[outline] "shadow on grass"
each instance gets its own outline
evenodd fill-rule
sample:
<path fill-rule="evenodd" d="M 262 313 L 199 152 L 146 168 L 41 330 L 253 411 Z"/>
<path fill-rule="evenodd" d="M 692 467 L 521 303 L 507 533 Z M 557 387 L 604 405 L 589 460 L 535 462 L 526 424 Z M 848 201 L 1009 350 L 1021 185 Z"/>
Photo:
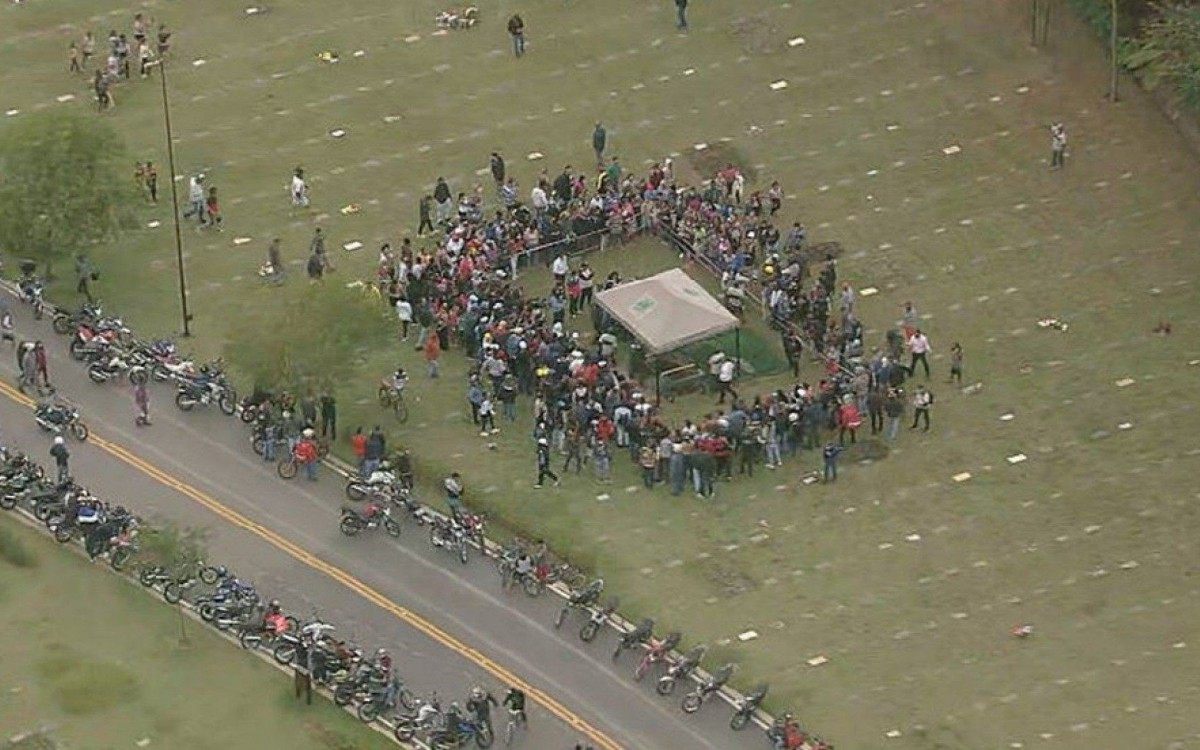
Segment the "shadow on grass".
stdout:
<path fill-rule="evenodd" d="M 43 658 L 37 664 L 37 671 L 55 701 L 64 713 L 71 715 L 86 715 L 106 710 L 135 698 L 139 690 L 139 683 L 135 676 L 120 665 L 92 660 L 66 649 L 62 654 Z"/>
<path fill-rule="evenodd" d="M 0 560 L 19 568 L 31 568 L 37 565 L 36 555 L 25 545 L 21 542 L 11 530 L 6 528 L 0 528 Z"/>

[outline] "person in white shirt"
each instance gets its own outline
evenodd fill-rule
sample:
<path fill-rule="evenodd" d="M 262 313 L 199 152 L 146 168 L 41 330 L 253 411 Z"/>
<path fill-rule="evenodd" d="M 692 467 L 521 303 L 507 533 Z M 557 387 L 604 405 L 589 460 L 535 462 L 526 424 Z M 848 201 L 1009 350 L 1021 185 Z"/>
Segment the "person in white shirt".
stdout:
<path fill-rule="evenodd" d="M 401 328 L 401 341 L 408 341 L 409 326 L 413 321 L 413 311 L 412 304 L 403 296 L 396 301 L 395 306 L 396 312 Z"/>
<path fill-rule="evenodd" d="M 309 200 L 307 184 L 304 179 L 304 173 L 302 168 L 295 168 L 291 181 L 290 192 L 293 206 L 305 208 L 309 206 Z"/>
<path fill-rule="evenodd" d="M 927 337 L 919 328 L 914 331 L 914 335 L 909 339 L 908 344 L 911 354 L 911 361 L 908 370 L 910 375 L 915 375 L 915 367 L 918 361 L 923 365 L 925 376 L 928 380 L 930 373 L 930 369 L 927 357 L 931 351 L 931 347 Z"/>
<path fill-rule="evenodd" d="M 549 205 L 548 196 L 543 186 L 540 182 L 532 189 L 530 198 L 536 214 L 541 217 L 547 212 Z"/>
<path fill-rule="evenodd" d="M 910 429 L 916 429 L 920 420 L 924 419 L 924 431 L 929 431 L 930 427 L 930 419 L 929 415 L 933 400 L 933 395 L 923 386 L 918 386 L 913 396 L 914 418 Z"/>
<path fill-rule="evenodd" d="M 569 271 L 569 264 L 565 253 L 561 253 L 552 261 L 551 269 L 557 283 L 561 284 L 565 283 L 565 279 Z"/>
<path fill-rule="evenodd" d="M 205 176 L 202 172 L 191 177 L 189 181 L 189 190 L 188 194 L 189 206 L 187 210 L 183 212 L 182 217 L 186 219 L 193 215 L 197 216 L 200 223 L 204 224 L 205 206 L 205 195 L 204 184 Z"/>
<path fill-rule="evenodd" d="M 736 363 L 731 359 L 726 358 L 720 363 L 717 375 L 719 391 L 719 395 L 718 404 L 723 404 L 727 393 L 728 393 L 733 403 L 737 402 L 738 396 L 733 387 L 733 383 L 736 375 Z"/>

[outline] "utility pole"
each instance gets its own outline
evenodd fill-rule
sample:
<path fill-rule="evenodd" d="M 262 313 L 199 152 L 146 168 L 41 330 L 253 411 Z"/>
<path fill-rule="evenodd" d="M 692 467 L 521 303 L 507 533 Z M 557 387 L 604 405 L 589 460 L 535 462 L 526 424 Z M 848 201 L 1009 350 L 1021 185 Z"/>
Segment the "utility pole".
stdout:
<path fill-rule="evenodd" d="M 188 306 L 185 264 L 182 246 L 180 216 L 177 196 L 176 173 L 166 71 L 166 60 L 161 58 L 153 63 L 159 70 L 170 179 L 179 289 L 182 312 L 182 336 L 190 336 L 190 323 L 192 318 Z"/>
<path fill-rule="evenodd" d="M 1118 0 L 1111 0 L 1111 11 L 1110 56 L 1111 72 L 1109 96 L 1110 101 L 1115 102 L 1119 101 L 1118 91 Z"/>

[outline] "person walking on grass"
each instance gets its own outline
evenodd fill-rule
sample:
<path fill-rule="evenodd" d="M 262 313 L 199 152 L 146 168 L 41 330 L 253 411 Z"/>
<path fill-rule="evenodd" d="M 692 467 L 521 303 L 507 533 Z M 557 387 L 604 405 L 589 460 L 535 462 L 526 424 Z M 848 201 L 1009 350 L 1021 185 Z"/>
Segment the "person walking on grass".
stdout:
<path fill-rule="evenodd" d="M 507 28 L 508 32 L 512 38 L 514 53 L 517 58 L 523 56 L 525 49 L 525 25 L 523 20 L 519 14 L 515 14 L 507 21 Z"/>
<path fill-rule="evenodd" d="M 553 472 L 550 465 L 551 459 L 549 442 L 547 438 L 543 437 L 538 439 L 536 452 L 537 472 L 537 478 L 534 487 L 539 489 L 543 487 L 543 483 L 546 478 L 552 479 L 555 487 L 560 486 L 560 480 L 557 474 Z"/>
<path fill-rule="evenodd" d="M 496 434 L 500 432 L 499 428 L 495 425 L 495 410 L 494 403 L 489 393 L 484 392 L 482 400 L 479 405 L 479 415 L 480 436 L 485 437 L 491 434 Z"/>
<path fill-rule="evenodd" d="M 219 205 L 217 194 L 217 189 L 215 186 L 209 188 L 208 194 L 205 203 L 205 221 L 202 225 L 222 231 L 224 230 L 223 219 Z"/>
<path fill-rule="evenodd" d="M 596 156 L 597 168 L 603 168 L 604 164 L 604 153 L 607 142 L 607 136 L 606 131 L 601 122 L 597 120 L 592 135 L 592 146 Z"/>
<path fill-rule="evenodd" d="M 927 390 L 924 386 L 918 386 L 913 398 L 914 416 L 910 429 L 916 429 L 920 421 L 924 420 L 924 426 L 923 431 L 928 432 L 930 428 L 930 412 L 934 399 L 933 394 Z"/>
<path fill-rule="evenodd" d="M 918 327 L 908 341 L 908 346 L 911 353 L 911 357 L 910 366 L 907 368 L 910 376 L 915 376 L 915 367 L 918 362 L 922 363 L 926 380 L 930 375 L 930 369 L 928 361 L 928 356 L 931 351 L 931 346 L 927 337 Z"/>
<path fill-rule="evenodd" d="M 846 449 L 842 446 L 831 442 L 826 444 L 822 451 L 823 465 L 823 481 L 826 483 L 835 482 L 838 476 L 837 467 L 839 456 Z"/>
<path fill-rule="evenodd" d="M 1065 127 L 1062 123 L 1055 123 L 1050 126 L 1052 151 L 1051 164 L 1051 169 L 1059 169 L 1065 167 L 1065 151 L 1067 144 L 1067 134 Z"/>
<path fill-rule="evenodd" d="M 293 207 L 300 208 L 307 208 L 310 204 L 309 192 L 303 169 L 297 166 L 293 172 L 289 190 Z"/>
<path fill-rule="evenodd" d="M 158 204 L 158 173 L 152 162 L 147 161 L 143 171 L 143 178 L 145 187 L 150 203 L 154 204 Z"/>
<path fill-rule="evenodd" d="M 204 209 L 205 195 L 204 188 L 205 174 L 199 173 L 189 178 L 188 195 L 188 207 L 182 214 L 182 218 L 187 219 L 194 215 L 196 216 L 199 223 L 203 225 L 204 219 Z"/>
<path fill-rule="evenodd" d="M 92 282 L 98 280 L 99 276 L 86 253 L 78 253 L 76 257 L 75 269 L 77 280 L 76 292 L 85 296 L 89 303 L 94 302 L 91 292 L 90 286 Z"/>
<path fill-rule="evenodd" d="M 959 342 L 954 342 L 950 350 L 950 376 L 948 382 L 956 382 L 960 386 L 963 381 L 963 350 Z"/>

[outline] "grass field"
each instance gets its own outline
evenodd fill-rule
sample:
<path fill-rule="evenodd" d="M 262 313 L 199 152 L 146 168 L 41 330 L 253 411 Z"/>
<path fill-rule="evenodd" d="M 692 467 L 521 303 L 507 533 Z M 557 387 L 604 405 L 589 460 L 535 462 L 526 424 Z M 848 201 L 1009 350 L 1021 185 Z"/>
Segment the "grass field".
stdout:
<path fill-rule="evenodd" d="M 764 184 L 779 178 L 790 193 L 785 218 L 804 218 L 815 239 L 843 242 L 842 276 L 880 293 L 862 300 L 862 316 L 877 339 L 911 298 L 933 340 L 939 380 L 953 339 L 965 346 L 968 381 L 983 385 L 969 396 L 935 379 L 934 431 L 904 435 L 886 461 L 848 466 L 834 487 L 804 487 L 796 480 L 817 462 L 809 455 L 783 471 L 720 486 L 713 504 L 641 491 L 622 460 L 615 489 L 572 478 L 559 490 L 534 494 L 525 422 L 504 431 L 493 453 L 465 425 L 461 365 L 451 356 L 437 388 L 416 381 L 414 416 L 401 438 L 414 442 L 424 477 L 464 466 L 473 497 L 517 527 L 540 533 L 602 571 L 634 612 L 649 612 L 744 664 L 741 680 L 771 679 L 775 707 L 794 706 L 804 721 L 843 747 L 1200 747 L 1200 663 L 1196 656 L 1196 477 L 1200 448 L 1190 430 L 1199 357 L 1195 240 L 1200 223 L 1196 161 L 1161 117 L 1131 85 L 1120 105 L 1106 103 L 1102 52 L 1082 28 L 1060 13 L 1048 53 L 1025 48 L 1024 3 L 892 0 L 693 2 L 691 34 L 675 34 L 671 3 L 615 0 L 602 6 L 544 0 L 500 3 L 470 32 L 430 36 L 436 3 L 361 1 L 346 9 L 298 0 L 246 19 L 241 4 L 220 0 L 195 19 L 171 4 L 147 6 L 176 28 L 173 105 L 181 172 L 204 168 L 225 197 L 227 232 L 186 236 L 199 350 L 218 352 L 225 323 L 248 306 L 272 305 L 280 290 L 258 289 L 253 274 L 272 235 L 284 237 L 285 259 L 302 260 L 314 222 L 339 243 L 361 239 L 368 250 L 337 258 L 341 280 L 368 274 L 376 243 L 415 229 L 417 196 L 440 174 L 465 189 L 492 149 L 502 150 L 526 191 L 538 169 L 588 163 L 591 124 L 605 121 L 613 149 L 629 166 L 728 139 Z M 68 0 L 0 9 L 1 109 L 57 107 L 56 95 L 85 93 L 65 72 L 65 43 L 83 29 L 126 25 L 134 7 Z M 169 331 L 178 319 L 166 211 L 147 208 L 143 217 L 164 222 L 99 253 L 102 295 L 146 333 Z M 126 133 L 138 157 L 164 162 L 156 88 L 138 83 L 121 88 L 111 121 Z M 421 371 L 411 350 L 370 355 L 361 382 L 341 392 L 346 424 L 376 422 L 369 394 L 398 356 Z M 283 191 L 290 169 L 299 163 L 313 176 L 314 213 L 294 216 Z M 1048 171 L 1048 123 L 1064 120 L 1073 138 L 1066 170 Z M 529 55 L 513 61 L 501 22 L 515 8 L 529 25 Z M 592 263 L 658 266 L 658 251 L 633 247 Z M 695 416 L 711 407 L 698 395 L 672 404 L 672 417 Z M 1067 320 L 1067 333 L 1037 328 L 1042 316 Z M 1168 338 L 1150 334 L 1161 318 L 1174 324 Z M 1035 627 L 1029 640 L 1007 634 L 1023 622 Z M 336 66 L 315 60 L 327 48 L 342 55 Z M 357 217 L 337 213 L 352 201 L 364 207 Z"/>
<path fill-rule="evenodd" d="M 6 665 L 0 678 L 0 738 L 43 729 L 64 748 L 174 747 L 179 748 L 287 747 L 308 750 L 347 750 L 388 747 L 392 744 L 322 699 L 307 707 L 293 701 L 290 678 L 248 656 L 194 621 L 186 620 L 187 645 L 180 646 L 181 620 L 173 609 L 66 552 L 54 542 L 6 517 L 0 518 L 0 548 L 22 548 L 28 555 L 23 566 L 13 565 L 8 554 L 0 554 L 0 629 L 9 635 L 0 646 L 0 660 Z"/>

